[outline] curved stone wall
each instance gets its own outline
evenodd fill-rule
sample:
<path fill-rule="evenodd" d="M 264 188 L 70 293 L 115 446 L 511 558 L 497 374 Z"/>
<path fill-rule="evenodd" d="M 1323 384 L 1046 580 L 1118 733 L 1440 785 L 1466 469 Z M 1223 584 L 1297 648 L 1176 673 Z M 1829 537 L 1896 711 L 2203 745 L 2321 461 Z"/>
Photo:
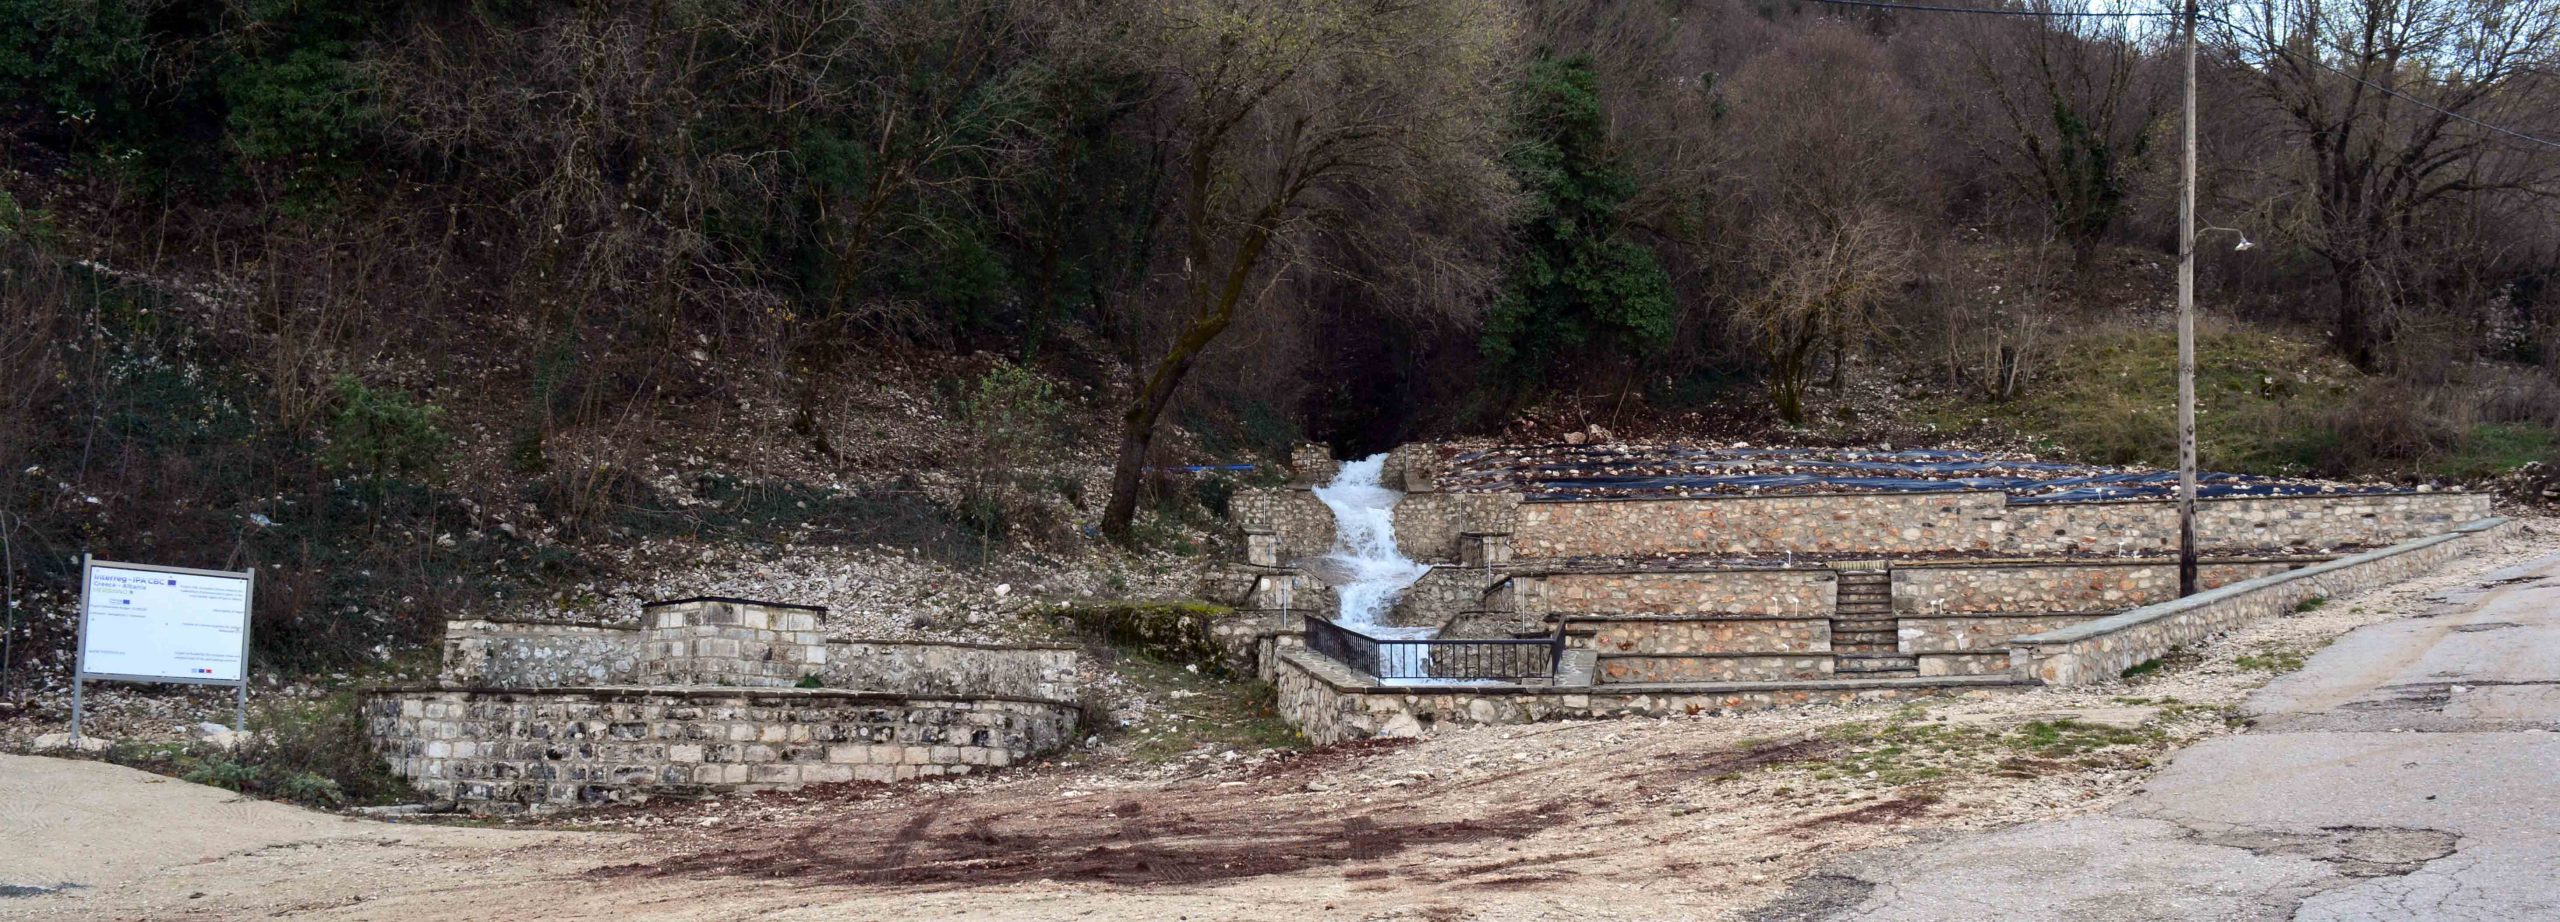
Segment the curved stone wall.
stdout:
<path fill-rule="evenodd" d="M 1021 698 L 870 694 L 820 689 L 631 687 L 614 688 L 482 689 L 431 687 L 382 689 L 369 694 L 365 705 L 369 731 L 394 768 L 429 796 L 489 812 L 641 801 L 656 793 L 769 788 L 821 782 L 888 781 L 961 774 L 1012 764 L 1066 744 L 1081 714 L 1073 702 Z"/>

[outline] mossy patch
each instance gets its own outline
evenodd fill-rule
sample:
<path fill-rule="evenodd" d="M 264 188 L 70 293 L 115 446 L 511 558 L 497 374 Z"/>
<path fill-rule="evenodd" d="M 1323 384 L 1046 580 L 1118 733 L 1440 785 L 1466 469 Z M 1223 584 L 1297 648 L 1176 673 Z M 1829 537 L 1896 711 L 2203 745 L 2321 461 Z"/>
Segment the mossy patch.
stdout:
<path fill-rule="evenodd" d="M 1899 710 L 1889 719 L 1834 726 L 1823 731 L 1822 737 L 1837 747 L 1835 754 L 1811 768 L 1816 781 L 1857 779 L 1896 786 L 1925 783 L 1952 776 L 1988 774 L 2025 777 L 2080 769 L 2144 764 L 2170 740 L 2169 721 L 2182 720 L 2202 708 L 2163 708 L 2162 717 L 2131 729 L 2067 718 L 2029 721 L 2011 729 L 1927 719 L 1925 708 L 1915 706 Z"/>
<path fill-rule="evenodd" d="M 2306 660 L 2305 654 L 2298 650 L 2278 648 L 2267 648 L 2255 653 L 2237 657 L 2234 665 L 2243 670 L 2280 674 L 2296 671 L 2302 668 Z"/>
<path fill-rule="evenodd" d="M 1164 662 L 1192 666 L 1221 676 L 1231 672 L 1225 648 L 1218 643 L 1211 628 L 1218 622 L 1233 615 L 1232 608 L 1203 602 L 1164 602 L 1110 601 L 1063 604 L 1049 611 L 1057 623 L 1091 640 L 1126 648 Z"/>

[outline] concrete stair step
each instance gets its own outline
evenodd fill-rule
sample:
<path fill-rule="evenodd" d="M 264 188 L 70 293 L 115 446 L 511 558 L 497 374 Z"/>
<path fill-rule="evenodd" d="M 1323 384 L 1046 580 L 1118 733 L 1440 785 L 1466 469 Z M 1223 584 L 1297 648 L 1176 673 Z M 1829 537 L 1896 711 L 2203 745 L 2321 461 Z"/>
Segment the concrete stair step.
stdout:
<path fill-rule="evenodd" d="M 1845 632 L 1835 630 L 1831 636 L 1832 645 L 1835 650 L 1846 644 L 1881 644 L 1890 647 L 1898 644 L 1898 633 L 1894 631 L 1853 631 Z"/>

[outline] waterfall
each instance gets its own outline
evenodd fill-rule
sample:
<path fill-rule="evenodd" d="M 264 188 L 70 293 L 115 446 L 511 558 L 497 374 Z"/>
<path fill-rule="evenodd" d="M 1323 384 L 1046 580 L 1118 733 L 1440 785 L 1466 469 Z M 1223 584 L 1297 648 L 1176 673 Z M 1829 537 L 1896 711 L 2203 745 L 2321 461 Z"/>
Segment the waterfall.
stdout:
<path fill-rule="evenodd" d="M 1380 622 L 1402 593 L 1429 569 L 1402 555 L 1395 541 L 1393 511 L 1403 494 L 1379 483 L 1386 454 L 1381 453 L 1358 461 L 1344 463 L 1332 481 L 1312 491 L 1331 510 L 1336 524 L 1336 538 L 1326 558 L 1346 578 L 1334 583 L 1341 606 L 1335 622 L 1375 637 L 1428 637 L 1431 628 L 1392 628 Z"/>

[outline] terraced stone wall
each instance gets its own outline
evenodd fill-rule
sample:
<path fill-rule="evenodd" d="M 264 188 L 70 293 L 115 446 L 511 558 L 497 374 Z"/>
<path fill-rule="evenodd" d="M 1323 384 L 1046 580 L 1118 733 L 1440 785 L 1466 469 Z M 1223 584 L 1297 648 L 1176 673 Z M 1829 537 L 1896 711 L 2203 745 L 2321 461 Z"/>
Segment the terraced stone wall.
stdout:
<path fill-rule="evenodd" d="M 2443 532 L 2492 514 L 2488 494 L 2448 493 L 2344 494 L 2287 497 L 2234 497 L 2200 500 L 2197 509 L 2197 542 L 2205 552 L 2258 552 L 2380 546 Z M 2164 500 L 2017 504 L 2010 507 L 2007 552 L 2020 556 L 2068 554 L 2121 555 L 2175 553 L 2178 539 L 2175 503 Z"/>
<path fill-rule="evenodd" d="M 1304 488 L 1251 488 L 1238 490 L 1230 500 L 1230 514 L 1244 534 L 1249 565 L 1280 566 L 1301 558 L 1322 555 L 1329 550 L 1336 534 L 1331 510 Z"/>
<path fill-rule="evenodd" d="M 475 619 L 447 622 L 441 665 L 441 681 L 454 684 L 536 687 L 627 682 L 637 676 L 642 648 L 640 631 L 631 628 L 591 624 L 544 623 Z"/>
<path fill-rule="evenodd" d="M 508 812 L 639 801 L 660 793 L 778 788 L 813 782 L 892 781 L 960 774 L 1009 765 L 1063 745 L 1071 739 L 1080 713 L 1072 702 L 1017 698 L 880 695 L 828 690 L 636 687 L 512 690 L 421 688 L 378 690 L 365 703 L 369 731 L 393 768 L 430 796 L 482 812 Z"/>
<path fill-rule="evenodd" d="M 1903 617 L 1947 613 L 2008 612 L 2111 612 L 2177 597 L 2179 569 L 2174 561 L 2068 561 L 2021 563 L 1900 564 L 1892 569 L 1891 599 L 1895 613 Z M 2315 563 L 2321 558 L 2292 558 L 2267 561 L 2207 562 L 2198 567 L 2198 580 L 2205 589 Z"/>
<path fill-rule="evenodd" d="M 1996 546 L 2005 496 L 1999 493 L 1941 493 L 1687 498 L 1683 499 L 1522 503 L 1512 539 L 1514 560 L 1694 554 L 1769 556 L 1788 554 L 1897 555 L 1955 551 L 1988 551 Z"/>
<path fill-rule="evenodd" d="M 1591 557 L 1693 555 L 1757 556 L 1800 555 L 1906 557 L 1956 553 L 1993 557 L 2039 557 L 2073 555 L 2154 555 L 2175 551 L 2177 540 L 2175 506 L 2167 500 L 2012 504 L 2004 493 L 1966 493 L 1816 495 L 1522 503 L 1511 539 L 1514 560 Z M 2263 553 L 2377 546 L 2444 531 L 2489 514 L 2489 498 L 2481 493 L 2416 493 L 2222 498 L 2198 503 L 2199 546 L 2211 554 Z"/>
<path fill-rule="evenodd" d="M 1699 683 L 1677 690 L 1636 689 L 1612 690 L 1608 687 L 1466 686 L 1426 688 L 1389 687 L 1357 675 L 1326 658 L 1300 648 L 1280 651 L 1274 677 L 1279 715 L 1317 745 L 1367 738 L 1421 736 L 1438 727 L 1514 724 L 1553 720 L 1680 716 L 1826 703 L 1905 700 L 1916 697 L 1985 697 L 2031 687 L 2005 676 L 1956 677 L 1891 684 L 1820 681 L 1752 683 Z"/>
<path fill-rule="evenodd" d="M 2497 540 L 2513 523 L 2506 519 L 2483 518 L 2452 531 L 2290 571 L 2247 580 L 2194 595 L 2047 632 L 2020 637 L 2011 643 L 2012 671 L 2050 684 L 2080 684 L 2115 676 L 2130 667 L 2229 627 L 2288 611 L 2308 599 L 2332 597 L 2418 576 Z"/>
<path fill-rule="evenodd" d="M 824 609 L 742 600 L 704 598 L 651 603 L 643 608 L 645 626 L 640 682 L 653 685 L 721 685 L 755 687 L 789 687 L 827 671 L 828 648 L 820 624 Z"/>
<path fill-rule="evenodd" d="M 919 694 L 1004 696 L 1073 701 L 1077 696 L 1079 652 L 1075 647 L 1058 645 L 1001 645 L 966 643 L 850 640 L 829 642 L 822 679 L 827 688 Z"/>
<path fill-rule="evenodd" d="M 1623 654 L 1662 655 L 1693 654 L 1786 653 L 1828 653 L 1831 645 L 1829 619 L 1779 616 L 1628 616 L 1572 621 L 1576 633 L 1588 631 L 1587 646 L 1605 656 Z"/>
<path fill-rule="evenodd" d="M 1752 682 L 1774 682 L 1831 678 L 1835 667 L 1832 655 L 1826 652 L 1814 655 L 1768 655 L 1748 654 L 1647 656 L 1643 655 L 1603 654 L 1596 658 L 1596 679 L 1602 686 L 1639 683 Z"/>
<path fill-rule="evenodd" d="M 1487 592 L 1495 575 L 1489 570 L 1450 565 L 1434 567 L 1405 591 L 1389 615 L 1389 621 L 1402 626 L 1444 626 L 1464 612 L 1481 610 L 1487 605 Z"/>
<path fill-rule="evenodd" d="M 1752 614 L 1829 617 L 1836 604 L 1836 576 L 1827 568 L 1729 569 L 1670 571 L 1570 571 L 1518 573 L 1512 577 L 1511 604 L 1519 611 L 1567 614 Z"/>

